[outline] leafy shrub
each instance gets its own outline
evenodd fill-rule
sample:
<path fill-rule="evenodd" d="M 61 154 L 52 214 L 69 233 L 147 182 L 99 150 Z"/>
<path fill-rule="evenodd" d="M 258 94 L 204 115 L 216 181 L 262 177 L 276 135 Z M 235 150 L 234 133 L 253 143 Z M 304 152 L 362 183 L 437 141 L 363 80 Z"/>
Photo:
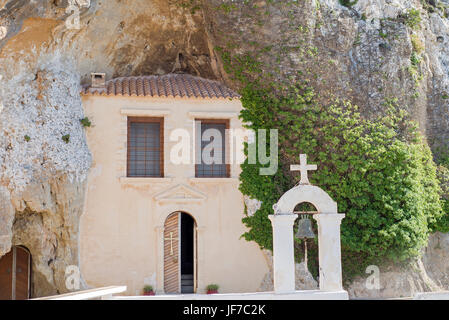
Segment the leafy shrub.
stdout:
<path fill-rule="evenodd" d="M 84 117 L 86 118 L 80 119 L 80 123 L 84 126 L 82 127 L 91 127 L 91 122 L 88 117 Z"/>
<path fill-rule="evenodd" d="M 68 134 L 63 136 L 62 135 L 62 140 L 67 143 L 69 143 L 70 139 L 70 134 Z"/>
<path fill-rule="evenodd" d="M 421 18 L 420 11 L 417 9 L 411 8 L 413 9 L 408 10 L 404 17 L 405 19 L 405 24 L 411 28 L 414 29 L 419 29 L 422 20 Z"/>
<path fill-rule="evenodd" d="M 411 60 L 411 64 L 416 67 L 418 67 L 421 62 L 421 58 L 416 52 L 412 52 L 410 60 Z"/>
<path fill-rule="evenodd" d="M 209 284 L 208 286 L 207 284 L 206 290 L 209 291 L 217 291 L 219 289 L 219 285 L 217 284 Z"/>
<path fill-rule="evenodd" d="M 442 164 L 437 167 L 437 176 L 440 183 L 442 189 L 441 192 L 441 196 L 442 206 L 444 214 L 434 223 L 433 228 L 438 231 L 443 232 L 449 232 L 449 170 L 448 165 Z"/>
<path fill-rule="evenodd" d="M 299 153 L 308 153 L 308 162 L 318 164 L 318 170 L 309 175 L 311 182 L 323 188 L 338 204 L 339 211 L 347 214 L 341 225 L 343 260 L 343 269 L 347 277 L 364 271 L 367 265 L 389 261 L 401 262 L 419 255 L 436 223 L 443 216 L 439 195 L 440 190 L 430 149 L 422 140 L 415 124 L 407 120 L 404 112 L 400 110 L 393 100 L 384 106 L 389 110 L 388 115 L 374 120 L 363 119 L 354 107 L 349 103 L 336 100 L 331 106 L 325 106 L 315 103 L 313 90 L 305 88 L 291 88 L 291 93 L 281 96 L 272 94 L 272 90 L 259 89 L 256 85 L 248 85 L 242 92 L 243 109 L 241 116 L 244 122 L 251 123 L 250 127 L 256 130 L 260 128 L 279 130 L 279 171 L 273 176 L 260 176 L 258 170 L 262 165 L 243 163 L 240 190 L 251 197 L 263 201 L 261 208 L 252 216 L 243 217 L 243 221 L 249 229 L 243 236 L 247 241 L 256 241 L 261 247 L 272 249 L 271 223 L 266 216 L 273 213 L 272 206 L 280 196 L 298 181 L 289 170 L 289 165 L 298 162 Z"/>
<path fill-rule="evenodd" d="M 144 290 L 145 293 L 150 292 L 154 291 L 153 290 L 153 287 L 150 285 L 145 285 L 143 290 Z"/>
<path fill-rule="evenodd" d="M 350 8 L 356 4 L 357 4 L 358 0 L 339 0 L 339 3 L 343 6 Z"/>
<path fill-rule="evenodd" d="M 413 34 L 411 36 L 411 41 L 413 49 L 413 51 L 417 53 L 417 54 L 421 54 L 424 51 L 425 47 L 423 43 L 419 38 L 417 35 Z"/>

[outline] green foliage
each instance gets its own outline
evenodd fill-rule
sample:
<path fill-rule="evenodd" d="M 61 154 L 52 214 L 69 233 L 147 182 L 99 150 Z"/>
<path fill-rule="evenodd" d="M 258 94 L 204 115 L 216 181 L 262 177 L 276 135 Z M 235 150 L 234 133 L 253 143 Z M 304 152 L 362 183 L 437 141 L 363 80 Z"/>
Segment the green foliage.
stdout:
<path fill-rule="evenodd" d="M 240 118 L 252 129 L 279 129 L 279 170 L 272 176 L 259 175 L 259 169 L 264 165 L 243 163 L 240 178 L 240 189 L 243 194 L 262 201 L 260 209 L 250 216 L 246 215 L 242 220 L 248 229 L 242 236 L 249 241 L 255 241 L 262 248 L 272 249 L 272 230 L 268 215 L 273 213 L 272 206 L 282 194 L 298 182 L 298 174 L 289 171 L 290 164 L 297 163 L 299 153 L 307 153 L 309 162 L 318 164 L 318 170 L 310 174 L 311 182 L 323 188 L 338 203 L 339 211 L 347 214 L 342 223 L 342 250 L 343 272 L 346 279 L 364 272 L 366 267 L 371 264 L 381 265 L 386 262 L 404 263 L 419 255 L 432 231 L 442 230 L 444 217 L 442 209 L 441 188 L 436 176 L 436 170 L 429 147 L 423 142 L 415 123 L 408 121 L 406 113 L 398 106 L 396 100 L 390 100 L 385 103 L 386 114 L 376 119 L 364 119 L 350 103 L 329 97 L 316 97 L 310 85 L 313 75 L 306 66 L 315 63 L 317 52 L 308 53 L 308 33 L 294 25 L 302 38 L 294 49 L 304 63 L 297 73 L 286 76 L 280 68 L 263 64 L 267 52 L 278 59 L 280 65 L 291 51 L 275 44 L 269 48 L 257 51 L 256 43 L 252 44 L 256 50 L 239 54 L 227 45 L 215 48 L 223 62 L 224 69 L 241 89 L 243 109 Z M 419 71 L 421 45 L 412 38 L 415 53 L 408 68 L 417 88 L 422 77 Z M 316 275 L 318 271 L 317 255 L 318 251 L 316 239 L 307 241 L 309 256 L 309 270 Z M 419 11 L 410 10 L 403 19 L 412 28 L 419 27 L 421 17 Z M 295 257 L 301 260 L 304 242 L 298 239 L 295 244 Z M 353 1 L 344 1 L 349 8 Z M 332 68 L 332 63 L 327 63 L 328 68 Z M 332 101 L 324 104 L 317 101 Z"/>
<path fill-rule="evenodd" d="M 67 143 L 69 143 L 70 139 L 70 134 L 68 134 L 63 136 L 62 135 L 62 140 Z"/>
<path fill-rule="evenodd" d="M 25 141 L 28 142 L 29 142 L 31 138 L 30 137 L 29 135 L 25 135 L 24 138 Z"/>
<path fill-rule="evenodd" d="M 357 4 L 358 0 L 339 0 L 339 3 L 343 6 L 350 8 L 356 4 Z"/>
<path fill-rule="evenodd" d="M 441 198 L 443 210 L 444 214 L 437 221 L 434 226 L 434 230 L 442 232 L 449 232 L 449 149 L 446 147 L 437 147 L 435 150 L 438 156 L 436 160 L 438 165 L 437 170 L 437 175 L 441 188 Z"/>
<path fill-rule="evenodd" d="M 224 13 L 228 14 L 232 12 L 232 10 L 235 10 L 236 8 L 235 4 L 231 4 L 221 3 L 217 8 L 218 10 L 222 10 Z"/>
<path fill-rule="evenodd" d="M 449 232 L 449 161 L 445 160 L 447 161 L 441 163 L 437 168 L 437 175 L 439 182 L 441 186 L 441 198 L 443 213 L 444 213 L 435 223 L 433 227 L 436 231 L 445 232 Z"/>
<path fill-rule="evenodd" d="M 411 64 L 416 67 L 418 67 L 421 62 L 421 58 L 414 50 L 411 55 L 410 61 L 411 59 Z"/>
<path fill-rule="evenodd" d="M 84 126 L 82 127 L 91 127 L 91 122 L 88 117 L 84 117 L 86 118 L 80 119 L 80 123 Z"/>
<path fill-rule="evenodd" d="M 147 293 L 147 292 L 151 292 L 153 291 L 153 287 L 150 285 L 145 285 L 143 290 Z"/>
<path fill-rule="evenodd" d="M 207 284 L 206 290 L 209 291 L 217 291 L 219 289 L 219 285 L 217 284 L 209 284 L 208 286 Z"/>
<path fill-rule="evenodd" d="M 419 29 L 422 20 L 421 18 L 420 11 L 417 9 L 411 8 L 413 9 L 408 10 L 406 14 L 404 15 L 405 23 L 408 26 L 413 29 Z"/>
<path fill-rule="evenodd" d="M 201 9 L 200 2 L 200 0 L 181 0 L 176 2 L 176 4 L 180 7 L 184 9 L 190 9 L 190 13 L 193 14 L 194 14 L 199 10 Z"/>
<path fill-rule="evenodd" d="M 386 39 L 388 36 L 388 34 L 383 32 L 382 30 L 379 30 L 379 36 L 383 38 L 384 39 Z"/>
<path fill-rule="evenodd" d="M 424 51 L 425 47 L 423 43 L 419 38 L 417 35 L 413 34 L 411 36 L 411 41 L 413 49 L 413 51 L 417 53 L 417 54 L 421 54 Z"/>
<path fill-rule="evenodd" d="M 370 121 L 362 118 L 355 107 L 349 103 L 336 100 L 332 105 L 324 106 L 315 102 L 313 91 L 305 86 L 291 88 L 290 93 L 283 96 L 274 95 L 270 89 L 265 90 L 256 84 L 250 84 L 241 92 L 244 109 L 240 115 L 243 121 L 251 124 L 252 129 L 279 129 L 279 171 L 273 176 L 259 176 L 260 164 L 251 165 L 247 163 L 242 165 L 240 190 L 251 197 L 263 201 L 261 208 L 252 216 L 247 216 L 242 220 L 249 229 L 244 235 L 244 239 L 256 241 L 263 248 L 272 249 L 271 225 L 267 216 L 273 213 L 272 206 L 282 194 L 294 185 L 298 178 L 293 179 L 288 165 L 298 161 L 298 153 L 308 153 L 310 163 L 318 163 L 319 170 L 311 174 L 311 182 L 325 189 L 339 205 L 339 211 L 347 214 L 342 223 L 342 245 L 344 270 L 346 277 L 361 272 L 370 264 L 390 261 L 401 262 L 419 255 L 442 212 L 439 196 L 440 190 L 430 149 L 423 142 L 415 124 L 406 120 L 406 114 L 397 107 L 395 100 L 386 102 L 385 107 L 389 111 L 387 116 Z"/>

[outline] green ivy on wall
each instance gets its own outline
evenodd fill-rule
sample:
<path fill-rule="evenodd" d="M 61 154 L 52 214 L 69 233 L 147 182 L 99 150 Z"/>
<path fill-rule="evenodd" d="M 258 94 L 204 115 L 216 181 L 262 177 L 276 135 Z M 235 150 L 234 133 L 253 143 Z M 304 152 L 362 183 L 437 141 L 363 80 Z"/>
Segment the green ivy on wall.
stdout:
<path fill-rule="evenodd" d="M 423 141 L 414 122 L 408 121 L 404 112 L 391 100 L 384 106 L 389 110 L 388 116 L 373 120 L 362 119 L 356 107 L 347 102 L 336 100 L 333 105 L 325 106 L 315 103 L 313 91 L 308 87 L 292 87 L 286 95 L 273 94 L 277 90 L 263 89 L 255 83 L 247 85 L 242 91 L 243 110 L 240 117 L 254 129 L 279 129 L 279 169 L 274 176 L 259 176 L 260 164 L 242 164 L 240 191 L 244 194 L 262 201 L 262 207 L 252 216 L 247 216 L 242 220 L 249 229 L 243 236 L 247 241 L 256 241 L 261 247 L 272 249 L 271 223 L 266 216 L 273 214 L 272 206 L 286 190 L 294 186 L 298 179 L 289 170 L 289 165 L 297 162 L 299 153 L 307 153 L 310 163 L 318 163 L 318 171 L 312 173 L 310 179 L 312 183 L 321 187 L 338 203 L 339 212 L 347 214 L 341 226 L 342 237 L 343 267 L 346 277 L 363 272 L 368 265 L 389 262 L 401 262 L 419 255 L 422 248 L 426 245 L 429 234 L 438 228 L 437 222 L 443 215 L 439 185 L 436 175 L 436 169 L 430 149 Z M 316 269 L 316 259 L 311 259 L 311 270 Z M 316 249 L 310 251 L 316 255 Z"/>

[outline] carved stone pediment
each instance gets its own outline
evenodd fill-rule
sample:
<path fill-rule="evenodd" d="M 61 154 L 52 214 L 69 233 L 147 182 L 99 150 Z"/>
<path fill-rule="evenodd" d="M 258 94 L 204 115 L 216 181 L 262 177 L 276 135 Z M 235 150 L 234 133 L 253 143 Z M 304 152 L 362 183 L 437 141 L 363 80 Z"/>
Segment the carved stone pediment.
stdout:
<path fill-rule="evenodd" d="M 183 184 L 179 184 L 155 195 L 154 194 L 154 199 L 159 202 L 179 203 L 194 202 L 201 202 L 208 198 L 207 196 L 201 192 Z"/>

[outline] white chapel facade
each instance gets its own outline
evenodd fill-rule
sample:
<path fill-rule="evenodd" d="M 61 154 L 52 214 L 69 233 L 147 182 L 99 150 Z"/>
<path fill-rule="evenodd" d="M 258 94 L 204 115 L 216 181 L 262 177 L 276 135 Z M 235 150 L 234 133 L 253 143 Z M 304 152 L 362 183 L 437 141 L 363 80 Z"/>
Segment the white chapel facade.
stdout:
<path fill-rule="evenodd" d="M 157 293 L 204 293 L 207 284 L 218 284 L 221 292 L 256 292 L 269 269 L 263 254 L 256 243 L 244 240 L 240 236 L 246 231 L 242 221 L 244 206 L 243 196 L 238 189 L 240 169 L 239 161 L 231 161 L 235 150 L 243 147 L 225 134 L 221 142 L 223 163 L 218 165 L 203 163 L 196 154 L 206 147 L 199 132 L 208 128 L 220 132 L 244 128 L 238 117 L 242 107 L 238 95 L 218 82 L 183 74 L 159 76 L 124 77 L 105 81 L 104 74 L 94 74 L 92 85 L 82 90 L 83 110 L 93 125 L 85 132 L 93 160 L 88 179 L 85 204 L 80 227 L 80 268 L 83 279 L 89 287 L 100 287 L 112 285 L 127 285 L 127 295 L 141 295 L 144 285 L 151 285 Z M 189 146 L 194 146 L 184 162 L 176 163 L 177 147 L 182 139 L 187 139 Z"/>

